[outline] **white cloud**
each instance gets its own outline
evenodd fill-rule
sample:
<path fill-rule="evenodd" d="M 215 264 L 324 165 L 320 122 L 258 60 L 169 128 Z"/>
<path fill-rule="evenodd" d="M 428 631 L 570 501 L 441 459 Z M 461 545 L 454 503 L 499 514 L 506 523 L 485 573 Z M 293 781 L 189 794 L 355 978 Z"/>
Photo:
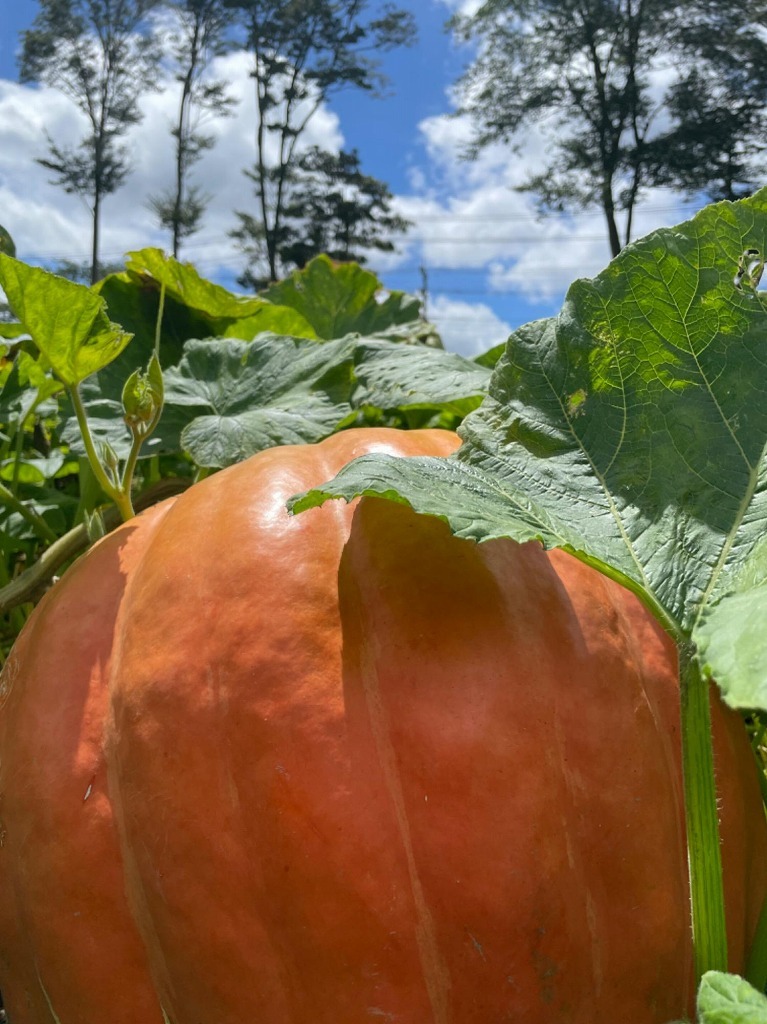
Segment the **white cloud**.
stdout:
<path fill-rule="evenodd" d="M 511 332 L 511 327 L 501 319 L 485 304 L 451 300 L 447 295 L 437 295 L 429 300 L 428 309 L 428 319 L 437 326 L 446 348 L 468 357 L 473 357 L 506 340 Z"/>
<path fill-rule="evenodd" d="M 575 278 L 597 274 L 610 260 L 610 251 L 604 215 L 598 208 L 562 215 L 539 216 L 533 195 L 519 190 L 532 176 L 540 174 L 550 163 L 558 134 L 551 117 L 516 135 L 514 147 L 500 143 L 482 149 L 472 160 L 464 159 L 474 134 L 471 120 L 454 112 L 428 117 L 419 126 L 425 158 L 421 165 L 414 161 L 410 171 L 411 194 L 397 197 L 398 211 L 416 224 L 399 264 L 416 261 L 427 268 L 486 270 L 485 286 L 490 293 L 516 294 L 529 303 L 551 305 Z M 633 239 L 653 229 L 680 221 L 688 209 L 678 195 L 659 189 L 646 191 L 634 212 Z M 664 65 L 651 74 L 651 99 L 658 104 L 676 71 Z M 436 0 L 444 6 L 469 15 L 477 9 L 479 0 Z M 458 109 L 459 98 L 454 87 L 446 89 L 446 106 Z M 655 130 L 664 128 L 662 108 Z"/>
<path fill-rule="evenodd" d="M 424 119 L 420 126 L 423 158 L 409 160 L 409 193 L 395 197 L 396 210 L 416 225 L 393 253 L 370 253 L 371 266 L 380 272 L 417 267 L 473 270 L 472 286 L 485 287 L 490 303 L 494 294 L 519 295 L 529 303 L 552 303 L 574 278 L 597 273 L 610 259 L 602 213 L 593 209 L 570 217 L 538 218 L 532 196 L 517 189 L 533 173 L 539 173 L 550 157 L 550 139 L 541 126 L 523 134 L 516 152 L 503 145 L 487 147 L 472 161 L 462 159 L 472 134 L 468 118 L 445 114 Z M 46 153 L 45 129 L 58 141 L 75 143 L 83 132 L 83 120 L 73 104 L 59 92 L 0 80 L 0 222 L 13 234 L 20 257 L 88 259 L 91 217 L 81 201 L 48 184 L 49 173 L 34 161 Z M 252 184 L 241 172 L 254 161 L 255 109 L 248 54 L 236 52 L 215 61 L 210 74 L 226 80 L 239 103 L 234 118 L 211 121 L 209 127 L 217 143 L 193 169 L 194 182 L 212 196 L 201 231 L 186 243 L 181 256 L 194 262 L 205 276 L 230 281 L 243 264 L 227 233 L 236 225 L 234 209 L 256 211 Z M 127 137 L 134 169 L 123 188 L 105 200 L 102 227 L 102 258 L 117 261 L 126 250 L 147 245 L 169 246 L 168 234 L 159 230 L 146 204 L 149 196 L 168 189 L 173 177 L 173 149 L 169 132 L 176 116 L 177 84 L 169 77 L 161 91 L 142 97 L 143 120 Z M 674 224 L 683 213 L 676 197 L 660 191 L 651 193 L 637 211 L 634 237 L 663 224 Z M 303 143 L 338 150 L 344 143 L 341 124 L 334 113 L 323 106 L 310 124 Z M 499 337 L 509 328 L 493 325 L 491 309 L 455 302 L 447 292 L 434 302 L 437 310 L 460 306 Z M 433 0 L 456 9 L 467 7 L 466 0 Z M 488 344 L 485 334 L 476 351 Z M 485 271 L 483 282 L 475 272 Z"/>
<path fill-rule="evenodd" d="M 451 12 L 460 14 L 466 16 L 473 16 L 485 0 L 439 0 L 443 5 L 449 8 Z"/>
<path fill-rule="evenodd" d="M 46 155 L 45 129 L 60 143 L 77 143 L 86 125 L 73 103 L 54 89 L 25 86 L 0 79 L 0 223 L 11 232 L 21 258 L 46 257 L 87 260 L 90 246 L 90 215 L 82 201 L 49 184 L 50 173 L 35 163 L 35 158 Z M 205 153 L 193 171 L 194 181 L 212 197 L 206 214 L 204 228 L 188 242 L 181 256 L 199 264 L 203 273 L 211 274 L 220 269 L 237 270 L 241 264 L 226 233 L 236 224 L 233 209 L 255 210 L 253 187 L 241 171 L 254 163 L 255 103 L 247 53 L 236 52 L 212 62 L 211 75 L 229 81 L 231 93 L 239 100 L 235 117 L 213 121 L 205 128 L 216 136 L 216 147 Z M 146 204 L 149 195 L 167 190 L 173 179 L 173 150 L 170 129 L 176 116 L 177 82 L 167 79 L 161 90 L 141 98 L 143 121 L 126 136 L 133 170 L 122 189 L 104 200 L 101 253 L 105 260 L 118 259 L 127 250 L 148 245 L 169 246 L 168 234 L 159 230 Z M 335 151 L 344 143 L 338 117 L 323 106 L 311 122 L 302 144 L 318 144 Z"/>
<path fill-rule="evenodd" d="M 499 144 L 485 148 L 471 161 L 464 158 L 473 130 L 467 117 L 446 114 L 425 119 L 419 127 L 428 160 L 411 171 L 413 194 L 397 198 L 397 211 L 415 223 L 404 259 L 417 259 L 428 268 L 487 268 L 486 285 L 491 292 L 516 293 L 529 302 L 547 304 L 562 294 L 575 278 L 597 274 L 611 259 L 603 212 L 594 208 L 569 215 L 539 216 L 532 194 L 518 190 L 532 175 L 540 173 L 550 160 L 552 143 L 544 125 L 536 126 L 518 137 L 516 148 Z M 666 189 L 648 190 L 634 213 L 633 239 L 658 227 L 676 223 L 685 216 L 685 203 Z M 656 84 L 659 93 L 665 83 L 660 75 Z"/>

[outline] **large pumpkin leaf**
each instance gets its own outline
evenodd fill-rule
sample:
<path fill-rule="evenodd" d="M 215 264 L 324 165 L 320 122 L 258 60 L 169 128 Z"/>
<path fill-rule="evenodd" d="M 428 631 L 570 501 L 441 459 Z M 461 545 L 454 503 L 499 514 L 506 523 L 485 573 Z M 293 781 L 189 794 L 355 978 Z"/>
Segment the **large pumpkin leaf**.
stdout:
<path fill-rule="evenodd" d="M 487 388 L 490 373 L 457 355 L 436 349 L 404 345 L 382 339 L 359 339 L 353 336 L 317 345 L 307 340 L 264 335 L 247 345 L 230 339 L 187 343 L 181 364 L 166 374 L 166 402 L 169 407 L 171 430 L 177 427 L 180 415 L 190 415 L 190 422 L 182 429 L 181 444 L 201 466 L 226 466 L 273 445 L 317 441 L 354 420 L 354 410 L 373 407 L 387 414 L 419 409 L 461 418 L 478 405 Z M 158 433 L 166 439 L 168 428 L 161 423 Z"/>
<path fill-rule="evenodd" d="M 699 1024 L 767 1024 L 767 998 L 743 979 L 735 975 L 711 971 L 703 976 L 698 993 L 698 1004 Z"/>
<path fill-rule="evenodd" d="M 302 337 L 316 338 L 313 329 L 295 310 L 279 307 L 261 298 L 236 295 L 201 277 L 193 266 L 166 256 L 159 249 L 149 248 L 127 254 L 126 271 L 109 275 L 95 287 L 107 302 L 110 314 L 134 334 L 135 340 L 129 351 L 100 375 L 100 391 L 103 397 L 118 400 L 125 380 L 135 370 L 146 366 L 154 349 L 161 289 L 165 288 L 163 312 L 160 334 L 160 359 L 163 366 L 175 365 L 181 359 L 184 342 L 190 339 L 229 336 L 250 340 L 259 333 L 268 331 Z"/>
<path fill-rule="evenodd" d="M 178 424 L 178 413 L 188 420 L 181 433 L 181 446 L 203 467 L 223 467 L 238 462 L 259 450 L 277 445 L 318 441 L 329 434 L 348 413 L 352 374 L 353 342 L 344 339 L 321 346 L 308 340 L 264 335 L 248 343 L 233 338 L 187 342 L 180 366 L 169 369 L 165 377 L 165 407 L 176 412 L 174 427 Z M 167 436 L 168 422 L 163 417 L 157 434 Z"/>
<path fill-rule="evenodd" d="M 416 409 L 427 409 L 444 411 L 463 417 L 477 407 L 488 390 L 490 371 L 456 354 L 419 346 L 411 346 L 388 342 L 382 339 L 360 339 L 355 348 L 355 372 L 357 384 L 352 396 L 352 402 L 355 407 L 372 406 L 385 411 Z"/>
<path fill-rule="evenodd" d="M 157 287 L 164 286 L 166 290 L 166 299 L 198 315 L 209 329 L 198 334 L 202 336 L 229 336 L 251 341 L 258 333 L 268 332 L 289 334 L 295 337 L 316 338 L 315 332 L 306 320 L 294 309 L 280 306 L 259 297 L 238 295 L 201 277 L 191 264 L 180 262 L 155 248 L 148 248 L 128 253 L 124 278 L 145 287 L 153 282 Z"/>
<path fill-rule="evenodd" d="M 260 295 L 277 306 L 284 306 L 295 310 L 309 323 L 319 339 L 335 339 L 353 333 L 364 335 L 379 334 L 394 326 L 418 321 L 421 303 L 414 297 L 395 291 L 382 298 L 382 285 L 375 275 L 354 263 L 336 264 L 326 256 L 317 256 L 302 270 L 294 272 L 289 278 L 266 289 Z"/>
<path fill-rule="evenodd" d="M 62 278 L 36 267 L 29 266 L 0 252 L 0 285 L 4 290 L 13 311 L 40 351 L 46 358 L 57 377 L 67 386 L 75 385 L 114 360 L 131 340 L 131 335 L 107 318 L 105 300 L 87 287 Z"/>
<path fill-rule="evenodd" d="M 201 277 L 192 265 L 167 256 L 158 248 L 146 248 L 126 254 L 126 275 L 144 282 L 153 282 L 166 287 L 166 294 L 188 307 L 204 314 L 212 320 L 225 319 L 238 319 L 251 315 L 263 304 L 257 298 L 235 295 L 224 288 Z"/>
<path fill-rule="evenodd" d="M 745 201 L 711 206 L 680 227 L 658 231 L 625 249 L 598 278 L 574 283 L 559 317 L 529 324 L 513 334 L 492 378 L 489 398 L 463 423 L 463 447 L 450 459 L 396 459 L 370 455 L 349 465 L 332 483 L 294 502 L 294 511 L 320 503 L 329 496 L 386 495 L 447 520 L 457 535 L 482 541 L 497 537 L 541 540 L 546 547 L 563 547 L 635 590 L 678 640 L 700 642 L 705 670 L 717 680 L 732 706 L 767 708 L 767 644 L 764 640 L 767 605 L 767 459 L 767 365 L 764 357 L 767 322 L 765 299 L 756 289 L 760 259 L 767 249 L 767 193 L 767 189 Z"/>
<path fill-rule="evenodd" d="M 187 341 L 180 364 L 165 371 L 165 404 L 160 424 L 142 450 L 142 457 L 184 449 L 202 466 L 219 467 L 233 464 L 264 448 L 280 444 L 316 441 L 355 421 L 358 410 L 375 410 L 385 417 L 421 410 L 428 422 L 446 415 L 455 423 L 477 406 L 487 389 L 490 372 L 457 355 L 434 349 L 354 336 L 320 344 L 308 340 L 266 334 L 249 343 L 230 338 Z M 81 391 L 93 437 L 99 442 L 108 442 L 121 459 L 129 454 L 131 438 L 123 422 L 120 401 L 102 390 L 98 377 L 84 382 Z M 76 421 L 71 417 L 63 432 L 63 438 L 78 455 L 84 452 Z"/>

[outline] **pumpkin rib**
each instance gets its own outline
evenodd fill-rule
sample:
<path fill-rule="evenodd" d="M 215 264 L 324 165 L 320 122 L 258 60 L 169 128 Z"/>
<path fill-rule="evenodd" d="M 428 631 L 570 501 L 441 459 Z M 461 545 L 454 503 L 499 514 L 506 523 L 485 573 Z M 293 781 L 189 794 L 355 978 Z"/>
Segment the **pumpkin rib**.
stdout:
<path fill-rule="evenodd" d="M 425 896 L 414 851 L 410 825 L 394 748 L 391 736 L 391 727 L 381 694 L 380 685 L 374 664 L 363 652 L 360 668 L 360 677 L 376 751 L 377 759 L 394 812 L 398 838 L 405 856 L 410 891 L 415 912 L 415 932 L 417 953 L 434 1024 L 448 1024 L 450 979 L 446 966 L 440 952 L 434 920 Z"/>
<path fill-rule="evenodd" d="M 105 782 L 101 741 L 113 623 L 122 597 L 121 584 L 142 543 L 168 509 L 161 505 L 103 539 L 46 594 L 19 639 L 4 668 L 3 679 L 15 676 L 0 715 L 0 790 L 7 835 L 0 853 L 0 919 L 2 967 L 0 974 L 9 1021 L 19 1024 L 53 1019 L 134 1024 L 137 1013 L 150 1024 L 163 1024 L 153 987 L 147 973 L 144 949 L 135 931 L 122 888 L 120 854 Z M 120 968 L 121 979 L 103 977 L 104 961 Z"/>
<path fill-rule="evenodd" d="M 692 965 L 678 750 L 678 695 L 673 647 L 635 597 L 565 553 L 499 540 L 478 546 L 452 537 L 444 523 L 378 499 L 324 506 L 290 519 L 283 504 L 293 493 L 324 482 L 353 457 L 377 448 L 401 455 L 450 453 L 459 441 L 444 431 L 346 430 L 318 445 L 273 449 L 211 477 L 177 497 L 150 527 L 143 516 L 85 556 L 32 616 L 28 638 L 57 622 L 56 653 L 21 639 L 15 658 L 31 707 L 17 682 L 0 714 L 0 812 L 12 844 L 0 849 L 0 977 L 12 1024 L 51 1024 L 41 992 L 25 1007 L 34 950 L 12 943 L 21 926 L 1 908 L 14 844 L 25 831 L 42 837 L 47 816 L 63 821 L 66 808 L 28 791 L 10 766 L 24 748 L 76 794 L 78 812 L 101 806 L 113 836 L 91 868 L 92 917 L 102 919 L 94 894 L 102 885 L 116 910 L 111 931 L 139 946 L 148 1021 L 178 1024 L 356 1024 L 379 1015 L 402 1024 L 661 1024 L 692 1010 Z M 748 743 L 715 701 L 717 763 L 722 781 L 725 882 L 735 971 L 753 926 L 750 909 L 766 889 L 767 836 Z M 93 961 L 66 981 L 41 975 L 61 1024 L 101 1024 L 139 1019 L 134 996 L 119 985 L 114 944 L 78 933 L 60 957 Z M 60 754 L 83 744 L 87 728 L 98 730 L 107 776 L 82 803 L 89 777 Z M 95 609 L 91 639 L 67 659 L 66 629 L 80 595 Z M 31 867 L 41 881 L 29 889 L 16 874 L 21 912 L 43 917 L 45 853 L 35 849 Z M 67 705 L 92 684 L 101 695 L 108 677 L 108 703 L 94 703 L 92 717 L 66 714 Z M 55 870 L 66 892 L 82 877 L 82 866 L 63 849 Z M 131 548 L 132 562 L 103 571 L 110 552 Z M 40 666 L 65 664 L 58 685 Z M 63 742 L 36 744 L 47 728 Z M 68 922 L 63 911 L 51 926 L 62 934 Z M 65 987 L 72 1012 L 60 1012 Z"/>

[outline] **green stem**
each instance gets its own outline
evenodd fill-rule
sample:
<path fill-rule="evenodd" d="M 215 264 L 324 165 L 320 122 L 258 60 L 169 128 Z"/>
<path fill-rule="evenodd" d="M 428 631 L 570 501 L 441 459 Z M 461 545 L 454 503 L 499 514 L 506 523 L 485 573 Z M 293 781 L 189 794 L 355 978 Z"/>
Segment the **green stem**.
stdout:
<path fill-rule="evenodd" d="M 39 538 L 51 543 L 58 539 L 55 533 L 40 515 L 27 506 L 8 488 L 0 482 L 0 500 L 14 511 L 21 515 L 34 529 Z"/>
<path fill-rule="evenodd" d="M 87 455 L 96 479 L 103 490 L 114 502 L 120 512 L 121 518 L 126 521 L 135 515 L 129 493 L 117 486 L 108 476 L 97 454 L 78 387 L 74 385 L 66 388 L 73 405 Z"/>
<path fill-rule="evenodd" d="M 121 483 L 123 493 L 130 494 L 133 479 L 138 458 L 145 436 L 149 436 L 142 434 L 137 430 L 133 432 L 131 449 L 125 465 Z"/>
<path fill-rule="evenodd" d="M 11 580 L 2 560 L 0 560 L 0 615 L 11 613 L 20 605 L 37 599 L 56 573 L 70 560 L 86 549 L 90 542 L 87 530 L 83 524 L 79 524 L 61 537 L 45 551 L 37 561 Z M 164 478 L 137 498 L 136 506 L 139 511 L 167 498 L 180 494 L 190 486 L 190 480 L 175 478 Z M 115 508 L 106 508 L 103 513 L 104 523 L 108 532 L 119 526 L 119 514 Z"/>
<path fill-rule="evenodd" d="M 697 984 L 707 970 L 726 971 L 728 967 L 724 898 L 710 710 L 710 684 L 702 678 L 699 667 L 691 652 L 682 645 L 679 656 L 680 670 L 682 753 L 692 924 Z"/>
<path fill-rule="evenodd" d="M 161 330 L 164 311 L 166 288 L 164 281 L 161 285 L 160 292 L 158 309 L 155 330 L 154 353 L 159 362 L 159 357 L 161 338 Z"/>
<path fill-rule="evenodd" d="M 14 448 L 14 460 L 13 477 L 11 486 L 11 490 L 14 496 L 18 494 L 18 489 L 24 438 L 24 422 L 20 420 L 17 425 Z"/>

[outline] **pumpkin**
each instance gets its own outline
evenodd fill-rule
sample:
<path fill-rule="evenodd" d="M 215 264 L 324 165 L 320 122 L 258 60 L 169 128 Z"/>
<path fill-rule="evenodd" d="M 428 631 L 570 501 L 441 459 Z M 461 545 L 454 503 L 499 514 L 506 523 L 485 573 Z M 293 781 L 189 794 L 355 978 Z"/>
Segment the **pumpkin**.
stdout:
<path fill-rule="evenodd" d="M 32 615 L 0 677 L 0 981 L 10 1024 L 503 1024 L 660 1024 L 691 1010 L 693 978 L 680 769 L 675 655 L 671 643 L 631 594 L 564 553 L 501 540 L 478 546 L 452 537 L 444 523 L 374 498 L 349 506 L 334 502 L 291 519 L 284 509 L 288 496 L 323 481 L 364 451 L 447 455 L 458 439 L 442 431 L 349 430 L 320 444 L 273 449 L 207 479 L 106 536 L 53 587 Z M 755 770 L 740 721 L 714 700 L 731 967 L 740 970 L 767 882 L 767 843 Z"/>

